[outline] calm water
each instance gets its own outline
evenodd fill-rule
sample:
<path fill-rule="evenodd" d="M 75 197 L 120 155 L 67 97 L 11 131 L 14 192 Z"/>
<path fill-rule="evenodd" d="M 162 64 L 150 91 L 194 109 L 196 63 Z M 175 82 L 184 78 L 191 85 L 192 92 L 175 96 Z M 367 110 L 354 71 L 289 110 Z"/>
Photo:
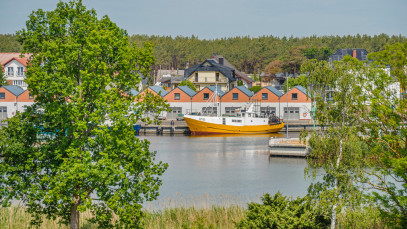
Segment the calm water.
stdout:
<path fill-rule="evenodd" d="M 156 208 L 170 205 L 211 204 L 226 204 L 230 203 L 245 204 L 250 201 L 258 201 L 260 196 L 267 192 L 273 194 L 279 191 L 286 195 L 295 196 L 301 196 L 306 194 L 310 180 L 304 178 L 304 173 L 307 163 L 305 159 L 293 158 L 268 158 L 268 142 L 271 136 L 282 137 L 284 135 L 241 135 L 233 136 L 227 135 L 225 136 L 207 136 L 203 137 L 181 136 L 143 136 L 139 138 L 148 139 L 151 143 L 150 149 L 157 151 L 157 159 L 169 164 L 169 168 L 163 176 L 163 184 L 160 190 L 160 198 L 148 206 Z"/>

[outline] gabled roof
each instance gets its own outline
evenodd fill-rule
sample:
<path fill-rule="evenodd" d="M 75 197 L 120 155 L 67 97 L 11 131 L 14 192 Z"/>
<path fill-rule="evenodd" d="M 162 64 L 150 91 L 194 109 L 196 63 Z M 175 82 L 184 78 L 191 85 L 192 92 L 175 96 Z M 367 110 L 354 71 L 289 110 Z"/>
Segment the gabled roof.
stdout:
<path fill-rule="evenodd" d="M 5 63 L 9 62 L 12 58 L 20 58 L 21 53 L 17 53 L 10 52 L 6 53 L 0 53 L 0 63 L 4 68 Z M 32 55 L 30 54 L 24 54 L 25 56 L 26 57 L 21 59 L 26 59 Z"/>
<path fill-rule="evenodd" d="M 242 86 L 237 86 L 236 88 L 238 89 L 249 97 L 251 97 L 255 94 L 247 88 L 248 87 Z"/>
<path fill-rule="evenodd" d="M 267 89 L 276 95 L 276 96 L 280 97 L 284 94 L 275 88 L 276 87 L 270 86 L 266 86 L 265 88 Z"/>
<path fill-rule="evenodd" d="M 221 90 L 221 86 L 217 86 L 217 91 L 215 86 L 208 86 L 204 88 L 207 88 L 213 92 L 215 92 L 216 89 L 218 95 L 221 97 L 225 94 L 225 92 Z"/>
<path fill-rule="evenodd" d="M 12 58 L 8 61 L 3 64 L 3 67 L 12 61 L 15 60 L 22 64 L 22 65 L 26 67 L 27 65 L 28 58 L 12 57 L 14 58 Z"/>
<path fill-rule="evenodd" d="M 20 94 L 24 93 L 25 90 L 20 87 L 16 85 L 7 85 L 2 87 L 4 87 L 4 88 L 14 95 L 17 96 L 22 95 Z"/>
<path fill-rule="evenodd" d="M 329 57 L 329 62 L 338 61 L 342 60 L 345 57 L 343 56 L 349 55 L 353 57 L 354 51 L 356 55 L 355 57 L 357 58 L 357 59 L 362 61 L 367 59 L 368 52 L 364 49 L 356 48 L 352 49 L 340 49 L 336 50 L 336 52 Z"/>
<path fill-rule="evenodd" d="M 200 64 L 194 66 L 185 70 L 184 73 L 184 77 L 187 78 L 197 71 L 218 71 L 228 78 L 230 82 L 231 81 L 236 81 L 236 77 L 235 70 L 229 67 L 222 65 L 221 65 L 214 60 L 210 59 L 206 60 Z"/>
<path fill-rule="evenodd" d="M 147 88 L 149 88 L 153 91 L 159 95 L 163 97 L 167 94 L 169 93 L 162 88 L 163 87 L 157 86 L 150 86 Z"/>
<path fill-rule="evenodd" d="M 298 86 L 293 87 L 296 88 L 303 93 L 308 96 L 308 93 L 306 89 L 302 86 L 298 85 Z"/>
<path fill-rule="evenodd" d="M 129 93 L 131 96 L 135 96 L 139 94 L 139 92 L 137 90 L 133 89 L 132 88 L 129 92 Z"/>
<path fill-rule="evenodd" d="M 176 87 L 178 88 L 191 97 L 192 97 L 197 94 L 196 92 L 189 87 L 187 86 L 180 86 Z"/>
<path fill-rule="evenodd" d="M 235 73 L 236 75 L 244 80 L 249 83 L 254 82 L 254 80 L 247 76 L 243 73 L 239 71 L 225 58 L 221 55 L 217 55 L 215 52 L 212 57 L 210 59 L 214 60 L 218 63 L 220 63 L 219 59 L 223 59 L 223 65 L 233 69 L 235 70 Z"/>

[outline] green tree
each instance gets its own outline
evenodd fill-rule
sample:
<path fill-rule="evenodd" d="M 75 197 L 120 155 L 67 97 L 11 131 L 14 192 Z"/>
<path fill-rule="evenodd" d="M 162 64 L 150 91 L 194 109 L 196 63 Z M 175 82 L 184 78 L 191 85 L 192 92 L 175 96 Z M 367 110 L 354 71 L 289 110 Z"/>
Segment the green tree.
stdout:
<path fill-rule="evenodd" d="M 196 91 L 196 89 L 192 82 L 187 80 L 182 81 L 179 85 L 180 86 L 187 86 L 191 88 L 192 90 Z"/>
<path fill-rule="evenodd" d="M 407 99 L 406 95 L 407 83 L 407 74 L 406 70 L 407 62 L 407 42 L 386 46 L 385 49 L 379 52 L 370 54 L 369 57 L 373 62 L 371 64 L 371 74 L 366 75 L 367 82 L 365 85 L 366 97 L 366 103 L 368 106 L 361 110 L 362 113 L 360 122 L 362 123 L 360 130 L 364 137 L 364 141 L 369 145 L 369 155 L 371 159 L 366 162 L 372 166 L 365 172 L 375 179 L 364 180 L 374 189 L 373 197 L 377 204 L 383 218 L 391 228 L 404 228 L 407 224 L 407 125 Z M 390 68 L 390 72 L 385 71 Z"/>
<path fill-rule="evenodd" d="M 261 86 L 254 86 L 248 89 L 254 93 L 256 93 L 261 90 Z"/>
<path fill-rule="evenodd" d="M 142 202 L 153 200 L 159 195 L 158 190 L 162 182 L 160 177 L 168 166 L 161 162 L 155 163 L 155 152 L 149 151 L 149 142 L 136 137 L 133 128 L 145 110 L 155 108 L 159 111 L 168 107 L 159 97 L 145 99 L 141 102 L 134 102 L 136 98 L 126 93 L 140 82 L 139 74 L 148 75 L 149 67 L 154 61 L 151 44 L 146 44 L 144 48 L 130 47 L 126 31 L 118 28 L 106 15 L 99 20 L 94 10 L 87 10 L 80 0 L 66 3 L 59 2 L 55 10 L 47 12 L 40 9 L 31 14 L 25 28 L 17 33 L 23 45 L 23 52 L 32 53 L 26 73 L 29 91 L 36 96 L 36 103 L 25 111 L 8 120 L 8 127 L 1 128 L 0 141 L 0 198 L 2 206 L 8 206 L 13 199 L 21 199 L 32 216 L 32 225 L 40 227 L 43 215 L 49 218 L 59 217 L 61 224 L 70 224 L 70 228 L 79 228 L 79 213 L 88 210 L 93 214 L 89 222 L 96 223 L 101 228 L 122 227 L 131 228 L 140 227 Z"/>
<path fill-rule="evenodd" d="M 0 87 L 6 85 L 7 85 L 6 78 L 6 77 L 3 70 L 3 67 L 0 62 L 0 70 L 1 68 L 0 77 Z"/>
<path fill-rule="evenodd" d="M 308 79 L 306 75 L 301 75 L 296 78 L 288 78 L 288 88 L 292 88 L 296 86 L 304 86 L 302 87 L 307 88 L 308 84 Z M 287 91 L 287 83 L 286 81 L 283 85 L 283 89 L 286 93 Z"/>
<path fill-rule="evenodd" d="M 360 109 L 363 105 L 362 87 L 363 83 L 364 68 L 364 64 L 355 59 L 347 56 L 342 62 L 334 62 L 334 66 L 331 67 L 327 62 L 309 61 L 302 66 L 302 71 L 308 73 L 309 84 L 307 89 L 310 93 L 311 100 L 315 103 L 316 107 L 315 119 L 326 128 L 319 132 L 314 131 L 309 139 L 309 143 L 312 150 L 311 157 L 317 160 L 309 159 L 309 165 L 314 168 L 323 168 L 324 172 L 322 181 L 313 183 L 309 188 L 309 194 L 318 199 L 321 206 L 331 213 L 331 228 L 334 229 L 336 225 L 337 214 L 343 210 L 360 204 L 361 200 L 361 193 L 359 188 L 355 183 L 360 176 L 363 159 L 366 153 L 366 145 L 358 138 L 358 129 L 360 117 Z M 311 173 L 312 177 L 316 177 L 316 169 Z"/>
<path fill-rule="evenodd" d="M 282 67 L 284 71 L 291 74 L 295 77 L 298 72 L 299 71 L 302 64 L 305 60 L 306 59 L 304 55 L 303 55 L 301 51 L 303 49 L 300 47 L 296 47 L 298 48 L 291 48 L 288 50 L 287 50 L 285 54 L 282 58 L 283 65 Z"/>
<path fill-rule="evenodd" d="M 326 228 L 329 224 L 329 220 L 315 204 L 315 202 L 308 196 L 302 198 L 290 199 L 284 196 L 280 193 L 276 193 L 273 197 L 267 194 L 261 197 L 263 204 L 255 203 L 249 203 L 247 216 L 235 225 L 238 228 L 311 228 Z"/>
<path fill-rule="evenodd" d="M 319 48 L 314 47 L 312 48 L 307 48 L 302 50 L 303 55 L 308 59 L 315 59 L 319 61 L 328 61 L 329 57 L 335 52 L 332 49 L 328 48 L 323 48 L 325 47 Z"/>

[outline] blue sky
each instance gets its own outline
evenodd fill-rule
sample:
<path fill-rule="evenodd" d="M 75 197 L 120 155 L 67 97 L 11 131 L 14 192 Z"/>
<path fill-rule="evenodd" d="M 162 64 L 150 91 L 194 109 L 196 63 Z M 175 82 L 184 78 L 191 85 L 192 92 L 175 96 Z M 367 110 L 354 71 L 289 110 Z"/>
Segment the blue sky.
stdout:
<path fill-rule="evenodd" d="M 99 16 L 107 15 L 120 27 L 127 30 L 129 34 L 135 34 L 183 36 L 195 35 L 202 39 L 210 39 L 226 37 L 244 36 L 248 35 L 254 37 L 265 35 L 300 37 L 314 35 L 320 36 L 325 35 L 347 35 L 364 34 L 373 35 L 383 33 L 390 35 L 400 35 L 407 36 L 407 0 L 402 0 L 82 0 L 88 8 L 94 8 Z M 53 10 L 56 6 L 57 0 L 0 0 L 0 33 L 14 33 L 24 27 L 29 14 L 34 10 L 41 8 L 45 10 Z"/>

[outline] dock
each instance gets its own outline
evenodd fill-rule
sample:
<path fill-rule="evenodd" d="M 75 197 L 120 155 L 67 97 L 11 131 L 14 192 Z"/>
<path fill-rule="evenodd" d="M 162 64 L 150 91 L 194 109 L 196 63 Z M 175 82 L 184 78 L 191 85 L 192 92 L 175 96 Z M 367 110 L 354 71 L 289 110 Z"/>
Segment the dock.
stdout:
<path fill-rule="evenodd" d="M 309 156 L 310 152 L 310 150 L 308 146 L 302 142 L 301 142 L 299 138 L 292 138 L 288 139 L 284 138 L 271 138 L 269 141 L 269 147 L 270 157 L 297 157 L 304 158 Z"/>

